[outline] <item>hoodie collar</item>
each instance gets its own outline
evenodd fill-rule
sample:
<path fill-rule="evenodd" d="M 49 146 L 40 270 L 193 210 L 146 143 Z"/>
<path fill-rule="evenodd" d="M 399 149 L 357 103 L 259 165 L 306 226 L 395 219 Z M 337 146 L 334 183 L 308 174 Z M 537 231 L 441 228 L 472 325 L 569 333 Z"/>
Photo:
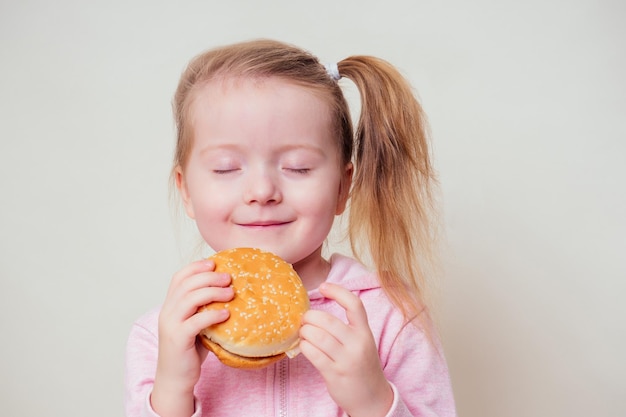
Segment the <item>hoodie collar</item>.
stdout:
<path fill-rule="evenodd" d="M 359 291 L 381 288 L 375 274 L 367 269 L 364 265 L 349 257 L 335 253 L 330 258 L 331 268 L 327 277 L 326 282 L 337 284 L 351 291 Z M 324 298 L 317 288 L 308 292 L 310 300 Z"/>

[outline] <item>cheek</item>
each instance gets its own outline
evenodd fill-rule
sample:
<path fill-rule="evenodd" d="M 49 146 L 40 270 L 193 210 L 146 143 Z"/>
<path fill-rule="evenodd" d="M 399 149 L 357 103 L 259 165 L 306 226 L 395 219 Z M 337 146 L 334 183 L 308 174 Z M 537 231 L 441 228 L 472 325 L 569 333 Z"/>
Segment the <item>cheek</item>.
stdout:
<path fill-rule="evenodd" d="M 216 186 L 209 181 L 199 181 L 194 184 L 190 184 L 189 192 L 189 196 L 196 216 L 196 220 L 205 222 L 222 218 L 229 208 L 233 190 L 228 188 L 223 189 Z"/>
<path fill-rule="evenodd" d="M 301 211 L 312 216 L 329 216 L 333 217 L 336 211 L 338 199 L 338 183 L 331 181 L 327 182 L 319 183 L 312 187 L 303 187 L 298 190 L 298 199 Z"/>
<path fill-rule="evenodd" d="M 194 207 L 196 215 L 194 220 L 196 229 L 205 242 L 214 250 L 226 249 L 222 246 L 229 233 L 230 216 L 232 212 L 229 205 L 225 199 L 206 198 L 200 201 L 197 201 Z"/>

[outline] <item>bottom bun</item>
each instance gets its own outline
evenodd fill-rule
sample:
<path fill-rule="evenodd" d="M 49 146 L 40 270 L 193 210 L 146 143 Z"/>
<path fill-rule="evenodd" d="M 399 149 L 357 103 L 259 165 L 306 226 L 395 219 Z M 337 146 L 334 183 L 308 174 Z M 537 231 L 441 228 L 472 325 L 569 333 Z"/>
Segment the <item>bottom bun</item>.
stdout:
<path fill-rule="evenodd" d="M 204 347 L 213 352 L 220 361 L 224 364 L 231 367 L 243 369 L 253 369 L 265 367 L 285 357 L 285 353 L 267 357 L 246 357 L 235 354 L 228 351 L 223 348 L 218 344 L 213 342 L 204 335 L 200 335 L 200 339 Z"/>

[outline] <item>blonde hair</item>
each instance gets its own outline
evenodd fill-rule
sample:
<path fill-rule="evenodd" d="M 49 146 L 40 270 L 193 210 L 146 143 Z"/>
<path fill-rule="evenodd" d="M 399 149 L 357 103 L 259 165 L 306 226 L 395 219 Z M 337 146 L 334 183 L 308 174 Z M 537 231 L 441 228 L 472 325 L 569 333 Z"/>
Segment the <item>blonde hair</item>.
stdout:
<path fill-rule="evenodd" d="M 394 67 L 381 59 L 365 56 L 353 56 L 338 62 L 339 74 L 356 84 L 361 96 L 361 113 L 354 133 L 349 108 L 339 84 L 331 78 L 315 56 L 294 46 L 270 40 L 256 40 L 210 50 L 195 57 L 182 74 L 173 102 L 177 133 L 174 168 L 185 166 L 192 144 L 190 109 L 198 90 L 208 82 L 228 78 L 255 78 L 278 77 L 306 88 L 326 101 L 332 110 L 332 128 L 338 139 L 343 164 L 354 163 L 355 169 L 349 204 L 348 231 L 353 251 L 358 258 L 369 255 L 385 292 L 407 319 L 425 323 L 427 273 L 434 255 L 434 200 L 432 191 L 436 181 L 429 150 L 425 116 L 408 83 Z"/>

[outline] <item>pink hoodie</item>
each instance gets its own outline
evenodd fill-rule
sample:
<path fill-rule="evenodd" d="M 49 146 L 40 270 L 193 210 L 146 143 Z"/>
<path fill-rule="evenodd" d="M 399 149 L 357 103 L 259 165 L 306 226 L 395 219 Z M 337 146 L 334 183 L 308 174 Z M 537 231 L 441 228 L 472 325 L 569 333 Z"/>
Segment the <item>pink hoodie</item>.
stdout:
<path fill-rule="evenodd" d="M 441 349 L 433 346 L 415 326 L 406 324 L 401 314 L 393 307 L 384 294 L 375 276 L 354 260 L 340 255 L 332 255 L 331 268 L 327 281 L 341 285 L 358 295 L 366 308 L 371 329 L 377 344 L 380 358 L 384 371 L 394 390 L 394 403 L 386 417 L 422 416 L 456 417 L 455 406 L 446 363 Z M 302 354 L 293 359 L 285 359 L 271 366 L 256 370 L 238 370 L 223 365 L 210 353 L 203 365 L 200 379 L 195 388 L 196 410 L 193 416 L 278 416 L 282 417 L 323 416 L 346 416 L 328 394 L 322 377 Z M 130 333 L 127 349 L 125 385 L 125 408 L 127 417 L 153 417 L 158 415 L 151 409 L 149 399 L 156 369 L 158 341 L 157 328 L 159 309 L 154 309 L 135 322 Z M 324 298 L 317 289 L 309 292 L 311 308 L 327 311 L 345 320 L 345 312 L 335 301 Z"/>

